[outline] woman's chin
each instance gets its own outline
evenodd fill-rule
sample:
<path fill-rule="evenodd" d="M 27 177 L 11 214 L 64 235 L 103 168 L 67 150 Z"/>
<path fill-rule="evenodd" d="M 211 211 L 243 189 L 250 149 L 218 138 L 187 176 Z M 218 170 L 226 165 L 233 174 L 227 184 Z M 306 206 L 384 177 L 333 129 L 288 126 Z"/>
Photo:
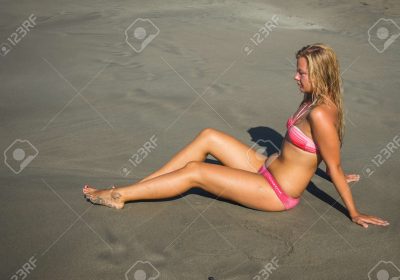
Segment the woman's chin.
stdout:
<path fill-rule="evenodd" d="M 311 95 L 312 94 L 311 91 L 304 90 L 304 88 L 300 87 L 299 88 L 300 93 L 308 95 Z"/>

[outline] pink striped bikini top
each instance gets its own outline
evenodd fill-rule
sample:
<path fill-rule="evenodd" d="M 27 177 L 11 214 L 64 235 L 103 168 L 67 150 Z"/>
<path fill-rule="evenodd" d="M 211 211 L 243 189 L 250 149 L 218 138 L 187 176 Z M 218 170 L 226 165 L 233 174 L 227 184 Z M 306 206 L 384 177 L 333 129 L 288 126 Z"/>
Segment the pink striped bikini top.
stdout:
<path fill-rule="evenodd" d="M 312 153 L 316 153 L 318 152 L 318 148 L 313 140 L 311 139 L 306 135 L 295 125 L 294 125 L 297 120 L 305 113 L 306 113 L 308 109 L 312 103 L 305 103 L 300 109 L 298 113 L 294 116 L 290 117 L 287 122 L 287 133 L 289 137 L 290 142 L 299 148 L 305 151 Z"/>

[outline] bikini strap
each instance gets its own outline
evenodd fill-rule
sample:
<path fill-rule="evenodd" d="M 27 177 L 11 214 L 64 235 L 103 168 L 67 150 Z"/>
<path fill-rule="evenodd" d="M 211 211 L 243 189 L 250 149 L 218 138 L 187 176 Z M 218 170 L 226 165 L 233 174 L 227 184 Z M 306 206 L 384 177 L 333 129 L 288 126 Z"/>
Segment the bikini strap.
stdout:
<path fill-rule="evenodd" d="M 308 110 L 311 105 L 313 105 L 314 101 L 313 103 L 309 103 L 302 106 L 298 113 L 293 116 L 293 123 L 294 123 Z"/>

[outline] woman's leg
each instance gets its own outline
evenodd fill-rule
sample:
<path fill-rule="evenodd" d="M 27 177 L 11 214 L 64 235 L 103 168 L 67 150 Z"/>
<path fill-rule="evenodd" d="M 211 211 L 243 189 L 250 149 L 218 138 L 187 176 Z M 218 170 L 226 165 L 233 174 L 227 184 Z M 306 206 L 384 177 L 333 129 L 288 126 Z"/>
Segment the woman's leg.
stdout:
<path fill-rule="evenodd" d="M 109 190 L 97 190 L 86 186 L 83 191 L 86 196 L 94 203 L 116 208 L 122 208 L 125 202 L 129 201 L 155 199 L 160 199 L 174 197 L 185 192 L 194 186 L 198 186 L 214 195 L 234 201 L 251 208 L 266 211 L 280 211 L 284 210 L 284 206 L 262 175 L 251 172 L 218 165 L 201 162 L 190 162 L 183 167 L 175 171 L 141 182 L 125 187 L 117 188 Z"/>
<path fill-rule="evenodd" d="M 207 154 L 211 154 L 226 166 L 257 173 L 258 169 L 267 158 L 266 156 L 258 153 L 250 147 L 242 143 L 233 137 L 220 131 L 210 128 L 206 128 L 199 133 L 195 139 L 180 151 L 168 162 L 160 169 L 141 180 L 140 182 L 174 171 L 183 167 L 189 162 L 196 161 L 205 161 Z"/>

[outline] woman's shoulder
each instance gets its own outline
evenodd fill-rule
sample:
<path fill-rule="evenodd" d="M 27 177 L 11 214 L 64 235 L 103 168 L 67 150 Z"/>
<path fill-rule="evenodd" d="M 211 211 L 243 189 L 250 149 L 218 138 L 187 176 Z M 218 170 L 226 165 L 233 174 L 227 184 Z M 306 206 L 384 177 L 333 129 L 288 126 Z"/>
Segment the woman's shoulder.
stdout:
<path fill-rule="evenodd" d="M 336 106 L 331 105 L 323 103 L 324 104 L 319 104 L 312 107 L 308 116 L 309 120 L 314 123 L 319 122 L 328 122 L 333 123 L 335 124 L 338 118 L 338 111 L 336 107 Z"/>

